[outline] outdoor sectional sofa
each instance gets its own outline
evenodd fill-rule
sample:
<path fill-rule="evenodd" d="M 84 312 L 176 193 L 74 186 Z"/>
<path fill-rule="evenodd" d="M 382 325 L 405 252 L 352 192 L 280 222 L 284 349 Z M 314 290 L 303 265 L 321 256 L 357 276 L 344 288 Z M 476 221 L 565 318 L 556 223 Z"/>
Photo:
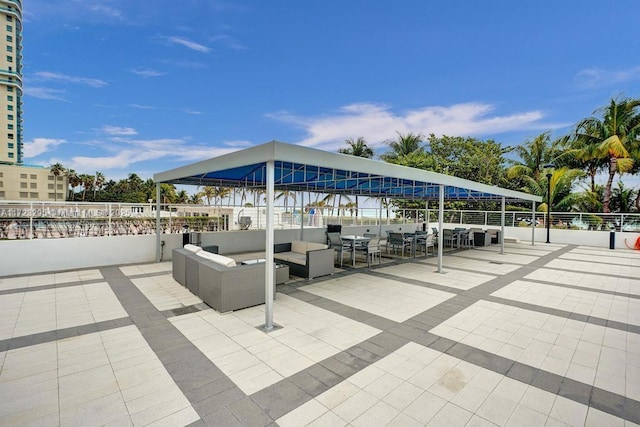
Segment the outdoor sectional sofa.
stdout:
<path fill-rule="evenodd" d="M 203 300 L 209 306 L 221 313 L 237 310 L 265 303 L 265 262 L 246 265 L 237 265 L 233 259 L 205 251 L 195 245 L 186 245 L 182 248 L 172 250 L 172 264 L 173 278 Z"/>
<path fill-rule="evenodd" d="M 277 263 L 285 264 L 289 266 L 291 274 L 309 279 L 334 273 L 334 248 L 329 248 L 326 244 L 295 240 L 290 243 L 275 244 L 274 249 L 274 258 Z"/>

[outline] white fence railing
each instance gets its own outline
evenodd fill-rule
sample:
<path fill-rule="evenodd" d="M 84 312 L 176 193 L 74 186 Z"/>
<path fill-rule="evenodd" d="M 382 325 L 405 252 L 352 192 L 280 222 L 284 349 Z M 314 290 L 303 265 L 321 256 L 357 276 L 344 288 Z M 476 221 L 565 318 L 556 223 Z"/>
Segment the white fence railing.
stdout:
<path fill-rule="evenodd" d="M 156 234 L 156 206 L 152 203 L 105 203 L 49 202 L 27 203 L 2 201 L 0 205 L 0 239 L 31 239 Z M 292 229 L 304 227 L 322 228 L 330 224 L 338 224 L 344 226 L 370 226 L 404 224 L 423 224 L 427 216 L 430 227 L 438 223 L 438 211 L 421 209 L 414 210 L 365 208 L 357 210 L 326 207 L 318 209 L 312 214 L 288 207 L 275 206 L 275 227 L 282 229 Z M 245 215 L 250 215 L 250 229 L 261 229 L 265 227 L 264 218 L 260 218 L 263 207 L 256 209 L 242 209 L 242 207 L 189 205 L 161 205 L 161 229 L 163 234 L 176 234 L 191 231 L 226 231 L 240 228 L 240 215 L 236 221 L 233 212 L 241 212 Z M 615 214 L 569 212 L 552 212 L 550 218 L 550 228 L 576 230 L 607 230 L 640 232 L 640 213 Z M 484 227 L 501 225 L 501 211 L 444 210 L 444 221 L 448 223 Z M 509 211 L 505 213 L 505 225 L 513 227 L 530 227 L 534 220 L 537 227 L 545 227 L 547 223 L 547 213 L 535 213 L 535 219 L 531 212 Z"/>

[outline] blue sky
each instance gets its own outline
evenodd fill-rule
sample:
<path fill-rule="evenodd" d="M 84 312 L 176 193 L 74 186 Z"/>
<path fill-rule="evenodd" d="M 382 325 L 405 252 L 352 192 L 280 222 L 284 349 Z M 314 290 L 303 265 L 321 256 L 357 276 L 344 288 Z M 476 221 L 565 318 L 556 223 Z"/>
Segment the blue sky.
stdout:
<path fill-rule="evenodd" d="M 618 95 L 640 97 L 640 36 L 637 32 L 640 4 L 637 0 L 509 1 L 416 0 L 230 1 L 204 0 L 27 0 L 24 5 L 24 119 L 25 163 L 47 165 L 58 162 L 81 173 L 101 172 L 115 180 L 134 172 L 147 179 L 155 173 L 274 139 L 334 151 L 345 146 L 345 138 L 363 136 L 378 155 L 386 151 L 383 141 L 396 137 L 396 131 L 471 136 L 513 146 L 548 130 L 562 136 L 577 122 Z"/>

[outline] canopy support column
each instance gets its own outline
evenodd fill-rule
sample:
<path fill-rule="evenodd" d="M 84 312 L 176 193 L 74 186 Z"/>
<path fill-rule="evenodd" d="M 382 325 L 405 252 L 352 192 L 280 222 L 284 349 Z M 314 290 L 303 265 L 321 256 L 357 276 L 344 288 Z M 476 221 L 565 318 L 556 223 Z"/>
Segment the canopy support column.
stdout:
<path fill-rule="evenodd" d="M 506 207 L 505 202 L 505 198 L 504 195 L 501 199 L 501 236 L 500 241 L 501 245 L 500 254 L 504 254 L 504 240 L 505 234 L 504 236 L 505 230 L 505 213 Z"/>
<path fill-rule="evenodd" d="M 162 245 L 162 241 L 160 215 L 160 207 L 161 187 L 160 183 L 156 183 L 156 262 L 160 263 L 161 259 Z M 109 214 L 111 218 L 111 211 Z"/>
<path fill-rule="evenodd" d="M 535 231 L 536 221 L 535 217 L 536 207 L 536 203 L 534 200 L 532 203 L 532 219 L 531 223 L 532 231 L 531 245 L 534 246 L 535 238 Z"/>
<path fill-rule="evenodd" d="M 265 332 L 270 332 L 277 328 L 273 322 L 273 309 L 275 272 L 274 255 L 274 188 L 275 160 L 270 160 L 266 162 L 266 196 L 267 200 L 266 219 L 266 237 L 265 260 L 265 324 L 258 328 Z"/>
<path fill-rule="evenodd" d="M 304 242 L 304 230 L 305 216 L 304 211 L 305 213 L 304 206 L 304 191 L 302 191 L 301 193 L 301 197 L 300 218 L 300 240 Z"/>
<path fill-rule="evenodd" d="M 443 234 L 444 212 L 444 185 L 440 184 L 439 187 L 439 211 L 438 216 L 439 220 L 438 245 L 438 265 L 437 272 L 442 274 L 443 254 Z"/>
<path fill-rule="evenodd" d="M 378 236 L 382 237 L 382 216 L 383 206 L 384 202 L 382 197 L 380 198 L 379 211 L 379 215 L 378 226 L 379 224 Z"/>

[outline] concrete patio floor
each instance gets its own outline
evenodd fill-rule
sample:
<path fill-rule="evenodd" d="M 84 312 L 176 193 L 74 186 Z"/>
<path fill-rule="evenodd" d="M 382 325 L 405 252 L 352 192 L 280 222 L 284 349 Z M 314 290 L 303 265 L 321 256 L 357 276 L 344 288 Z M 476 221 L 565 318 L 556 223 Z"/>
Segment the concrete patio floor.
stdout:
<path fill-rule="evenodd" d="M 294 280 L 278 286 L 273 319 L 284 328 L 266 334 L 255 328 L 265 322 L 263 305 L 226 314 L 216 313 L 171 278 L 171 262 L 0 278 L 0 425 L 65 425 L 366 426 L 628 426 L 640 424 L 640 256 L 639 252 L 547 244 L 505 244 L 505 255 L 495 247 L 448 252 L 443 275 L 436 272 L 436 258 L 383 259 L 382 266 L 340 269 L 334 275 L 313 280 Z"/>

